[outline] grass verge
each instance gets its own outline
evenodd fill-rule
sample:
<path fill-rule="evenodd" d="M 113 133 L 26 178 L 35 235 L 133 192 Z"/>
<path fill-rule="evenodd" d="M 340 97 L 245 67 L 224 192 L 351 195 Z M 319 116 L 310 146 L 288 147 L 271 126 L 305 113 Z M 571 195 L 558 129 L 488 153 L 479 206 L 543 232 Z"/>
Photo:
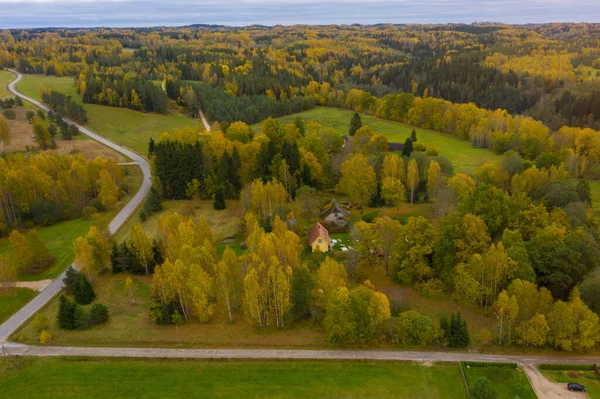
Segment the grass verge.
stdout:
<path fill-rule="evenodd" d="M 26 288 L 10 288 L 7 290 L 2 288 L 0 291 L 0 322 L 1 324 L 37 295 L 36 291 Z"/>

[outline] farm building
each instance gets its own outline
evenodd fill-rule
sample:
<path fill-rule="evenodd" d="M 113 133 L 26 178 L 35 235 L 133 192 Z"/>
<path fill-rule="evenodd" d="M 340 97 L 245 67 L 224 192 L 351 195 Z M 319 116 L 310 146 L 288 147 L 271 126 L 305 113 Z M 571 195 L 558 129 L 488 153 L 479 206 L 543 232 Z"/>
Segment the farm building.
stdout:
<path fill-rule="evenodd" d="M 321 252 L 326 252 L 330 251 L 331 247 L 331 241 L 328 230 L 318 222 L 308 231 L 308 241 L 311 248 L 312 252 L 319 250 Z"/>
<path fill-rule="evenodd" d="M 349 214 L 341 205 L 336 199 L 332 199 L 332 200 L 324 209 L 321 213 L 321 218 L 325 223 L 330 224 L 334 224 L 340 226 L 346 226 Z"/>

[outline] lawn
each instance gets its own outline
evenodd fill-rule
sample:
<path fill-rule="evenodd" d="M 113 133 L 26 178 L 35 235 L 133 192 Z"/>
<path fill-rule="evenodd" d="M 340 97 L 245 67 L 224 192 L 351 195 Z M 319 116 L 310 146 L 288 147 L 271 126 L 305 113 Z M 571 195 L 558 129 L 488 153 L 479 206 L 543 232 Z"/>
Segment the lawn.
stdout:
<path fill-rule="evenodd" d="M 201 121 L 192 119 L 183 115 L 173 114 L 166 115 L 150 113 L 144 113 L 123 108 L 111 107 L 92 104 L 84 104 L 89 120 L 88 125 L 93 131 L 119 144 L 129 148 L 142 155 L 147 154 L 148 142 L 150 138 L 158 139 L 162 133 L 189 126 L 201 125 Z M 57 77 L 41 75 L 24 75 L 23 79 L 17 86 L 22 93 L 37 100 L 40 100 L 39 88 L 48 88 L 72 96 L 77 102 L 81 103 L 81 97 L 76 93 L 72 77 Z"/>
<path fill-rule="evenodd" d="M 489 151 L 472 147 L 468 141 L 462 141 L 442 133 L 424 129 L 416 128 L 417 136 L 419 142 L 436 147 L 440 155 L 446 157 L 453 163 L 455 172 L 462 172 L 473 173 L 482 165 L 486 163 L 495 163 L 500 161 L 501 157 Z M 311 110 L 278 118 L 281 123 L 290 123 L 299 115 L 306 122 L 313 120 L 319 122 L 326 128 L 333 128 L 340 134 L 344 135 L 348 133 L 348 128 L 353 112 L 336 108 L 326 107 L 318 107 Z M 403 143 L 410 135 L 413 127 L 405 124 L 381 119 L 369 115 L 361 114 L 363 125 L 367 125 L 373 129 L 375 133 L 387 137 L 389 142 L 398 142 Z M 254 129 L 260 130 L 260 123 L 253 125 Z"/>
<path fill-rule="evenodd" d="M 105 324 L 84 330 L 67 331 L 59 329 L 55 322 L 58 309 L 58 298 L 54 299 L 43 311 L 51 321 L 50 331 L 53 336 L 53 344 L 61 346 L 167 347 L 193 347 L 206 348 L 227 347 L 250 348 L 254 347 L 307 348 L 324 347 L 326 343 L 324 333 L 316 330 L 306 322 L 295 323 L 293 327 L 288 329 L 257 329 L 246 322 L 241 311 L 234 314 L 234 323 L 229 323 L 222 308 L 210 323 L 191 322 L 179 328 L 179 338 L 175 326 L 160 326 L 153 322 L 149 315 L 151 296 L 150 286 L 152 278 L 148 276 L 132 276 L 135 286 L 135 303 L 131 305 L 128 293 L 124 286 L 126 275 L 116 275 L 109 274 L 94 278 L 94 288 L 97 296 L 94 303 L 103 303 L 109 308 L 110 320 Z M 39 334 L 30 320 L 12 339 L 31 344 L 39 344 Z"/>
<path fill-rule="evenodd" d="M 11 96 L 6 86 L 16 78 L 16 75 L 12 73 L 7 70 L 0 70 L 0 98 L 8 97 Z"/>
<path fill-rule="evenodd" d="M 3 288 L 0 291 L 0 323 L 2 323 L 37 295 L 36 291 L 26 288 L 10 288 L 7 290 Z"/>
<path fill-rule="evenodd" d="M 497 398 L 510 399 L 516 398 L 523 399 L 536 399 L 536 396 L 527 377 L 521 369 L 517 369 L 510 367 L 489 367 L 483 364 L 483 367 L 475 367 L 471 366 L 470 368 L 464 367 L 465 375 L 470 389 L 472 389 L 474 384 L 479 378 L 484 377 L 491 381 L 493 387 L 497 394 Z"/>
<path fill-rule="evenodd" d="M 550 370 L 540 369 L 543 375 L 549 379 L 559 383 L 563 383 L 565 384 L 573 382 L 581 384 L 585 386 L 588 394 L 591 399 L 600 399 L 600 377 L 594 371 L 588 370 L 582 370 L 583 375 L 580 375 L 576 378 L 573 378 L 568 374 L 572 371 L 577 371 L 578 375 L 581 372 L 575 364 L 572 369 L 566 370 Z"/>
<path fill-rule="evenodd" d="M 155 237 L 158 229 L 158 223 L 161 215 L 164 214 L 175 212 L 185 215 L 189 215 L 193 214 L 197 217 L 204 217 L 211 228 L 216 241 L 220 241 L 225 239 L 234 237 L 239 232 L 243 209 L 239 200 L 228 200 L 226 210 L 214 210 L 212 200 L 166 200 L 162 202 L 163 206 L 163 211 L 153 214 L 147 218 L 146 222 L 141 222 L 139 218 L 139 209 L 122 228 L 115 237 L 117 241 L 122 241 L 128 237 L 129 232 L 135 223 L 141 223 L 142 227 L 146 234 L 153 238 Z"/>
<path fill-rule="evenodd" d="M 4 363 L 25 363 L 23 368 L 15 367 L 0 374 L 0 397 L 73 398 L 106 398 L 110 397 L 131 398 L 178 398 L 183 397 L 206 398 L 422 398 L 465 398 L 466 394 L 457 365 L 434 365 L 430 367 L 408 363 L 297 362 L 213 362 L 189 360 L 73 359 L 63 358 L 4 359 Z"/>

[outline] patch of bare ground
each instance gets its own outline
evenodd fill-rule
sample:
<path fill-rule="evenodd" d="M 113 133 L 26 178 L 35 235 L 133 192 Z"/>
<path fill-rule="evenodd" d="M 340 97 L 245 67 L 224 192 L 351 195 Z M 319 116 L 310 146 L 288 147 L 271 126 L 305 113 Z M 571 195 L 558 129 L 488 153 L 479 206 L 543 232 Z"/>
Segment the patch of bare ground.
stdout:
<path fill-rule="evenodd" d="M 120 162 L 127 162 L 126 158 L 120 154 L 105 146 L 98 142 L 84 138 L 72 141 L 66 140 L 60 140 L 57 136 L 56 143 L 57 147 L 54 151 L 61 155 L 69 154 L 75 155 L 80 153 L 89 160 L 99 157 Z M 11 144 L 6 147 L 6 152 L 22 152 L 37 151 L 37 145 L 34 140 L 33 128 L 26 118 L 25 113 L 31 109 L 23 108 L 13 108 L 17 117 L 13 120 L 6 120 L 11 132 Z"/>

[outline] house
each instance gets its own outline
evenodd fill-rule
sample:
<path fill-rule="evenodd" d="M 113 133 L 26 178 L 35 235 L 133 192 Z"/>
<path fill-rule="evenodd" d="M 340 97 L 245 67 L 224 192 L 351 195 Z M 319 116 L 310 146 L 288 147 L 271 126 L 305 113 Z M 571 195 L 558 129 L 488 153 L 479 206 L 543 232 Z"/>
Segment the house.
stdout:
<path fill-rule="evenodd" d="M 321 218 L 325 223 L 330 224 L 334 224 L 340 226 L 345 226 L 349 217 L 349 213 L 344 209 L 336 199 L 332 199 L 332 200 L 325 208 L 321 213 Z"/>
<path fill-rule="evenodd" d="M 309 230 L 308 235 L 309 246 L 311 247 L 312 252 L 318 251 L 317 249 L 321 252 L 326 252 L 330 251 L 331 247 L 331 241 L 328 230 L 320 223 L 318 222 Z"/>

